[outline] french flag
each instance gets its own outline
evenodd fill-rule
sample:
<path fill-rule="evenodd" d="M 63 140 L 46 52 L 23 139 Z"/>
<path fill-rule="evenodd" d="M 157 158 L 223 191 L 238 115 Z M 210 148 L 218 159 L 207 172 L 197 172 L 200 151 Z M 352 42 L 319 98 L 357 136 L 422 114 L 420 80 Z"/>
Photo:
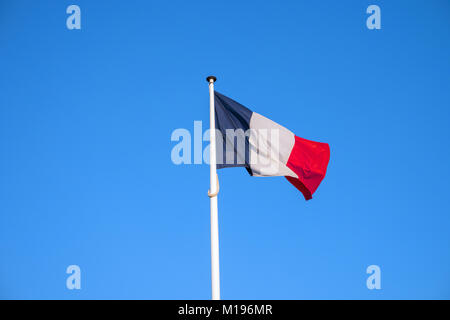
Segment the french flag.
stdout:
<path fill-rule="evenodd" d="M 286 128 L 257 113 L 252 111 L 235 101 L 215 91 L 214 95 L 215 109 L 217 157 L 217 168 L 240 167 L 245 167 L 251 176 L 285 176 L 303 195 L 306 200 L 310 200 L 325 176 L 330 157 L 330 149 L 328 144 L 304 139 L 297 136 Z"/>

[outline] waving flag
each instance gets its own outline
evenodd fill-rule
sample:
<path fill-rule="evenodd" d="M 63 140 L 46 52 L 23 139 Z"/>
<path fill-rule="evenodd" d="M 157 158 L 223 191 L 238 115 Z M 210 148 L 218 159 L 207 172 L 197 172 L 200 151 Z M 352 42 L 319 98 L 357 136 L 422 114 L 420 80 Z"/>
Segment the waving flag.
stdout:
<path fill-rule="evenodd" d="M 214 95 L 215 109 L 215 119 L 217 132 L 216 137 L 217 168 L 238 167 L 245 167 L 251 176 L 285 176 L 289 182 L 302 192 L 305 199 L 309 201 L 325 176 L 330 156 L 329 144 L 307 140 L 294 135 L 291 131 L 263 116 L 250 110 L 237 102 L 215 91 Z"/>
<path fill-rule="evenodd" d="M 210 162 L 210 188 L 208 195 L 210 199 L 211 237 L 211 287 L 213 300 L 220 300 L 219 242 L 218 211 L 218 199 L 219 187 L 217 169 L 232 167 L 245 167 L 251 176 L 285 176 L 304 196 L 306 200 L 310 199 L 325 176 L 330 156 L 330 150 L 328 144 L 308 140 L 297 137 L 289 130 L 257 113 L 253 112 L 235 101 L 215 91 L 214 84 L 217 79 L 214 75 L 206 78 L 209 85 L 210 105 L 210 128 L 209 132 L 210 146 L 209 152 Z"/>

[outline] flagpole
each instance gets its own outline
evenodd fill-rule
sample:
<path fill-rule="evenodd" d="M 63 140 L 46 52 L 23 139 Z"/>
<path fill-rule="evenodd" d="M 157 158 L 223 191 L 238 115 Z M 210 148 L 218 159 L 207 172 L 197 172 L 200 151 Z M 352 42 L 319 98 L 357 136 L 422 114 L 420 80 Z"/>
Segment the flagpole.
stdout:
<path fill-rule="evenodd" d="M 219 191 L 218 188 L 218 179 L 216 169 L 216 146 L 215 123 L 214 87 L 214 83 L 217 79 L 213 76 L 209 76 L 206 81 L 209 83 L 210 103 L 210 191 L 207 193 L 210 198 L 210 202 L 211 236 L 211 278 L 212 300 L 220 300 L 220 284 L 219 261 L 219 239 L 218 216 L 218 212 L 217 195 Z"/>

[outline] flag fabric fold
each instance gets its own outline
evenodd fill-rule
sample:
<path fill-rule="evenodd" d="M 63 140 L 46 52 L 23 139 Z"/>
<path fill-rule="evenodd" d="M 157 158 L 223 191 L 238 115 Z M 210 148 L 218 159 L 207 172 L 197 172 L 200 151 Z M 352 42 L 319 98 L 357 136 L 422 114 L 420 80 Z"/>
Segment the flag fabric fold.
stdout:
<path fill-rule="evenodd" d="M 215 117 L 217 133 L 216 135 L 217 167 L 219 169 L 230 167 L 245 167 L 250 175 L 266 177 L 271 176 L 283 176 L 301 192 L 306 200 L 310 200 L 325 176 L 330 157 L 330 149 L 328 144 L 304 139 L 297 136 L 286 128 L 259 114 L 250 110 L 237 102 L 215 91 Z"/>

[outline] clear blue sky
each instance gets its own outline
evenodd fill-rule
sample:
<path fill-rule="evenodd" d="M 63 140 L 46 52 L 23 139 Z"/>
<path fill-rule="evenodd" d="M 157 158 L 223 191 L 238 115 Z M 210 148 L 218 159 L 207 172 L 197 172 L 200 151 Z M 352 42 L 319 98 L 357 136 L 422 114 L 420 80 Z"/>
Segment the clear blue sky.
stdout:
<path fill-rule="evenodd" d="M 450 298 L 450 150 L 450 4 L 448 0 L 420 1 L 93 1 L 14 1 L 0 2 L 0 298 L 79 299 L 115 298 L 158 299 L 210 299 L 209 174 L 208 165 L 175 166 L 171 161 L 171 132 L 178 128 L 193 129 L 193 120 L 202 120 L 208 126 L 208 88 L 204 78 L 211 73 L 219 78 L 216 89 L 241 103 L 283 125 L 301 137 L 331 144 L 331 159 L 327 176 L 310 203 L 283 178 L 251 178 L 243 168 L 221 170 L 219 203 L 222 297 L 226 299 L 337 299 Z M 72 3 L 82 7 L 82 29 L 70 31 L 66 28 L 66 7 Z M 366 267 L 375 264 L 382 268 L 382 291 L 371 291 L 366 288 Z M 82 267 L 82 290 L 66 290 L 66 267 L 73 264 Z M 366 8 L 372 3 L 381 7 L 382 30 L 366 29 Z"/>

